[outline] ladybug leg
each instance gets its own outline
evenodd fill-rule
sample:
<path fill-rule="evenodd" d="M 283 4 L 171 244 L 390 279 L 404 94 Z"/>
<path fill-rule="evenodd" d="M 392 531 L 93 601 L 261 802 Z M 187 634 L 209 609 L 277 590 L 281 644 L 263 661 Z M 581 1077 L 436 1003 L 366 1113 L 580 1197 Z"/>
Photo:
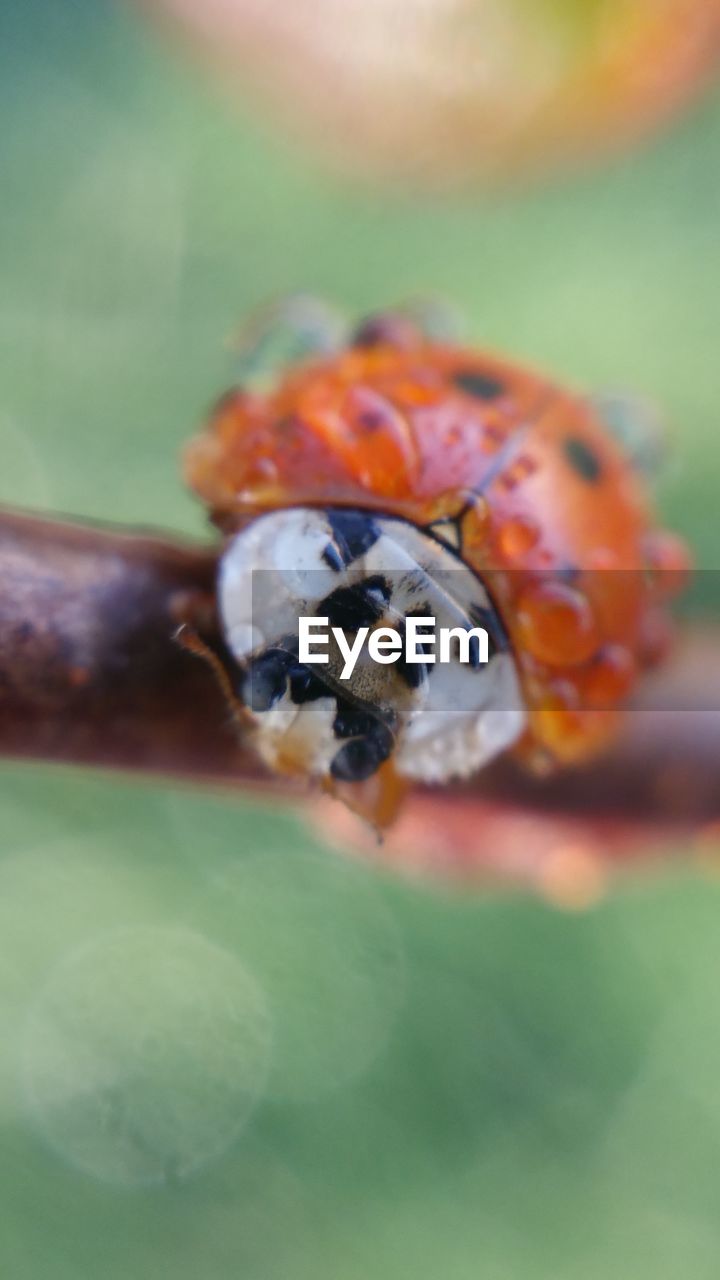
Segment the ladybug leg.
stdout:
<path fill-rule="evenodd" d="M 235 366 L 240 381 L 245 385 L 266 384 L 287 366 L 301 360 L 339 351 L 347 340 L 349 326 L 339 310 L 323 300 L 310 294 L 296 294 L 275 300 L 253 312 L 231 336 L 227 344 L 235 356 Z"/>
<path fill-rule="evenodd" d="M 359 322 L 354 329 L 350 340 L 352 345 L 361 346 L 390 345 L 401 349 L 411 347 L 424 340 L 445 343 L 458 342 L 463 336 L 464 327 L 459 311 L 450 304 L 441 299 L 428 296 L 410 300 L 394 308 L 368 315 Z"/>
<path fill-rule="evenodd" d="M 627 394 L 607 391 L 594 394 L 590 398 L 591 405 L 597 416 L 622 449 L 632 467 L 646 476 L 654 476 L 659 472 L 666 458 L 666 443 L 664 425 L 657 409 L 651 401 Z"/>
<path fill-rule="evenodd" d="M 228 671 L 220 656 L 187 623 L 182 623 L 173 638 L 186 651 L 202 659 L 210 666 L 228 705 L 235 721 L 245 729 L 250 729 L 252 725 L 245 706 L 235 693 Z"/>
<path fill-rule="evenodd" d="M 344 783 L 328 777 L 323 784 L 323 789 L 372 827 L 381 842 L 383 832 L 396 818 L 410 787 L 409 782 L 398 775 L 392 760 L 388 760 L 368 779 L 360 783 Z"/>

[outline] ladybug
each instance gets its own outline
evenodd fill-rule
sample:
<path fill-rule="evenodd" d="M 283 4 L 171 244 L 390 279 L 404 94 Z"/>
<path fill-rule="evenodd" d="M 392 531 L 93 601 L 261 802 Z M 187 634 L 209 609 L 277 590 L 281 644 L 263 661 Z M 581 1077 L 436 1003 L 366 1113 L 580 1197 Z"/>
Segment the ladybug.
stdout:
<path fill-rule="evenodd" d="M 271 385 L 239 387 L 225 395 L 185 454 L 186 478 L 228 540 L 220 558 L 217 596 L 221 642 L 212 656 L 238 715 L 271 770 L 316 779 L 381 828 L 390 821 L 409 782 L 442 783 L 473 774 L 500 753 L 511 752 L 532 770 L 545 771 L 591 759 L 617 734 L 623 706 L 643 671 L 661 659 L 668 638 L 667 601 L 684 582 L 690 560 L 681 540 L 657 528 L 642 474 L 618 439 L 618 404 L 585 398 L 506 358 L 435 337 L 409 314 L 393 312 L 368 318 L 329 351 L 296 360 Z M 488 639 L 486 662 L 374 662 L 362 655 L 349 680 L 341 677 L 339 651 L 331 646 L 325 665 L 308 665 L 299 649 L 298 617 L 321 617 L 348 636 L 429 615 L 451 627 L 482 627 Z"/>

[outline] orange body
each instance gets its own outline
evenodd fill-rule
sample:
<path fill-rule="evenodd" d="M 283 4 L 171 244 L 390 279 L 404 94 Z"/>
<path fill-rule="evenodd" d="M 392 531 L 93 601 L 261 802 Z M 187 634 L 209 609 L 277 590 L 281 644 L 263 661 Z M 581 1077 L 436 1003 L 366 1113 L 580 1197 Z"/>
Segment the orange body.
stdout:
<path fill-rule="evenodd" d="M 220 402 L 205 433 L 190 445 L 186 461 L 187 478 L 222 529 L 231 533 L 262 512 L 290 506 L 347 507 L 377 510 L 435 530 L 487 584 L 508 630 L 528 703 L 529 729 L 519 749 L 528 762 L 541 768 L 554 761 L 576 761 L 592 756 L 615 730 L 617 711 L 643 669 L 658 659 L 666 642 L 665 598 L 676 590 L 687 568 L 687 555 L 680 541 L 656 529 L 642 480 L 588 402 L 543 377 L 489 354 L 433 342 L 402 322 L 374 323 L 340 354 L 292 368 L 270 394 L 231 392 Z"/>

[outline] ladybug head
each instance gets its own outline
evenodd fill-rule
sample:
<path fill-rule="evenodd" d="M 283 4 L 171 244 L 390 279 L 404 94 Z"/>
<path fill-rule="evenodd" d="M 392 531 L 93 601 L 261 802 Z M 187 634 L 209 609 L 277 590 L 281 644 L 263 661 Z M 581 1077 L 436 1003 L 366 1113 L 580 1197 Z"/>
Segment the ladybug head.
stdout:
<path fill-rule="evenodd" d="M 231 539 L 221 560 L 218 601 L 225 641 L 237 666 L 237 694 L 253 723 L 258 749 L 271 768 L 320 778 L 329 784 L 363 784 L 391 760 L 397 775 L 434 783 L 469 774 L 514 743 L 524 730 L 526 715 L 516 669 L 500 619 L 483 584 L 445 544 L 405 521 L 355 510 L 291 508 L 263 515 Z"/>

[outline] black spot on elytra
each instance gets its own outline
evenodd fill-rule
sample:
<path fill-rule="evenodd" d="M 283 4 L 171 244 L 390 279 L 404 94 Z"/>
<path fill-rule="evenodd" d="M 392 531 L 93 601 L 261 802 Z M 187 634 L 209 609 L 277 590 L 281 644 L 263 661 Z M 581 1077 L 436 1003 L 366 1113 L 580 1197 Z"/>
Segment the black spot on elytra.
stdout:
<path fill-rule="evenodd" d="M 328 616 L 330 627 L 340 627 L 343 631 L 356 632 L 364 626 L 371 626 L 380 619 L 391 596 L 391 589 L 382 575 L 374 575 L 349 587 L 340 587 L 328 595 L 317 607 L 317 616 Z"/>
<path fill-rule="evenodd" d="M 260 712 L 268 711 L 286 692 L 288 672 L 297 660 L 293 654 L 281 649 L 273 648 L 266 651 L 250 662 L 241 686 L 241 698 L 253 711 Z"/>
<path fill-rule="evenodd" d="M 318 676 L 306 665 L 298 664 L 289 671 L 289 690 L 291 699 L 294 704 L 300 705 L 326 697 L 331 696 L 328 688 Z"/>
<path fill-rule="evenodd" d="M 451 380 L 456 387 L 467 395 L 486 401 L 495 400 L 504 394 L 505 388 L 503 382 L 496 378 L 474 370 L 469 369 L 455 372 L 451 376 Z"/>
<path fill-rule="evenodd" d="M 366 513 L 349 510 L 328 510 L 326 514 L 333 536 L 333 541 L 327 545 L 323 553 L 323 558 L 330 568 L 338 572 L 368 551 L 380 537 L 380 531 L 375 520 Z"/>
<path fill-rule="evenodd" d="M 563 447 L 566 459 L 577 474 L 588 483 L 594 484 L 598 482 L 602 474 L 602 465 L 594 450 L 581 439 L 576 437 L 566 437 Z"/>
<path fill-rule="evenodd" d="M 352 737 L 339 749 L 331 763 L 330 775 L 338 781 L 357 782 L 365 780 L 373 775 L 384 761 L 391 755 L 393 747 L 393 736 L 391 730 L 379 720 L 373 720 L 370 730 L 364 736 Z"/>

